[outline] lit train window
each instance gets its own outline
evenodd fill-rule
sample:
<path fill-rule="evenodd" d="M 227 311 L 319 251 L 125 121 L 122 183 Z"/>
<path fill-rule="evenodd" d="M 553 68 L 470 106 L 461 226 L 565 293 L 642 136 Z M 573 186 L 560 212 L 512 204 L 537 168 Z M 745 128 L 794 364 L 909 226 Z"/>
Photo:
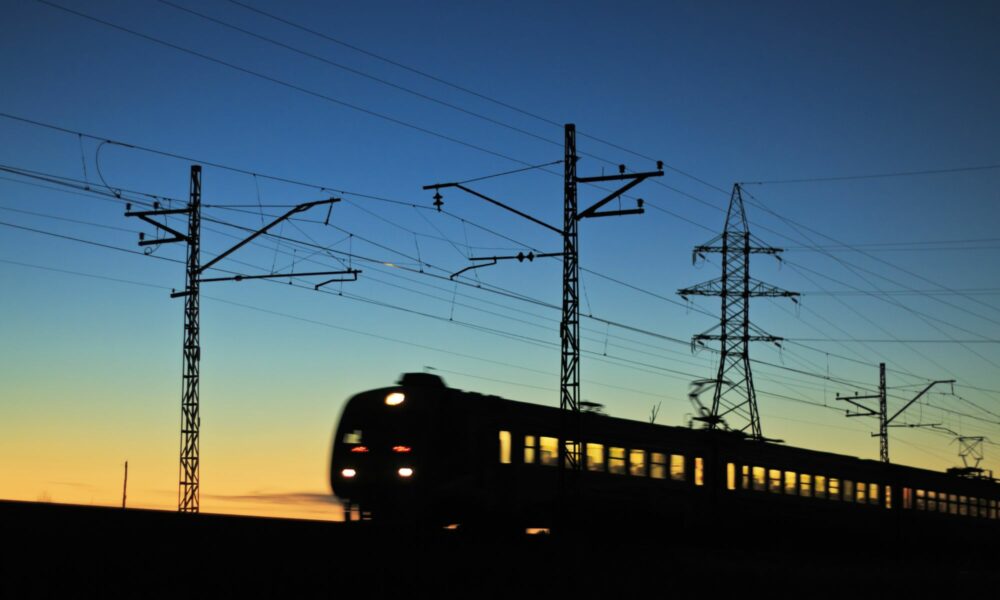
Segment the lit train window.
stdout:
<path fill-rule="evenodd" d="M 704 462 L 702 457 L 696 457 L 694 463 L 694 482 L 696 486 L 704 486 Z"/>
<path fill-rule="evenodd" d="M 978 498 L 969 498 L 969 515 L 973 517 L 978 517 Z"/>
<path fill-rule="evenodd" d="M 816 498 L 827 498 L 827 484 L 826 477 L 822 475 L 816 475 L 814 482 L 814 494 Z"/>
<path fill-rule="evenodd" d="M 948 505 L 947 494 L 939 491 L 938 494 L 938 512 L 944 513 L 948 513 Z"/>
<path fill-rule="evenodd" d="M 886 485 L 884 489 L 884 494 L 885 502 L 884 502 L 886 509 L 892 509 L 892 490 L 890 485 Z"/>
<path fill-rule="evenodd" d="M 958 514 L 958 508 L 957 503 L 958 499 L 957 495 L 953 494 L 948 494 L 949 513 L 953 515 Z"/>
<path fill-rule="evenodd" d="M 937 492 L 928 490 L 927 493 L 927 510 L 930 512 L 937 512 L 938 509 L 937 504 Z"/>
<path fill-rule="evenodd" d="M 625 455 L 625 449 L 620 447 L 609 447 L 608 469 L 611 474 L 626 474 Z"/>
<path fill-rule="evenodd" d="M 736 469 L 734 463 L 727 463 L 727 490 L 736 490 Z"/>
<path fill-rule="evenodd" d="M 790 471 L 784 471 L 784 493 L 790 495 L 797 495 L 797 473 Z"/>
<path fill-rule="evenodd" d="M 915 489 L 915 506 L 916 510 L 926 510 L 925 491 L 921 489 Z"/>
<path fill-rule="evenodd" d="M 903 508 L 909 510 L 907 509 L 912 509 L 912 492 L 911 488 L 905 487 L 902 489 L 903 495 Z"/>
<path fill-rule="evenodd" d="M 828 489 L 827 497 L 831 500 L 837 501 L 840 500 L 840 482 L 838 478 L 830 477 L 827 482 L 827 491 Z"/>
<path fill-rule="evenodd" d="M 962 516 L 967 516 L 968 512 L 967 505 L 967 499 L 964 495 L 959 497 L 959 514 Z"/>
<path fill-rule="evenodd" d="M 670 479 L 677 481 L 685 481 L 685 474 L 684 455 L 671 454 L 670 459 Z"/>
<path fill-rule="evenodd" d="M 665 479 L 667 471 L 666 455 L 663 453 L 654 452 L 650 454 L 650 476 L 655 479 Z"/>
<path fill-rule="evenodd" d="M 553 437 L 547 437 L 543 436 L 539 438 L 539 452 L 540 464 L 547 466 L 558 466 L 558 439 Z"/>
<path fill-rule="evenodd" d="M 990 518 L 995 520 L 998 518 L 997 509 L 997 500 L 990 500 Z"/>
<path fill-rule="evenodd" d="M 812 497 L 812 485 L 811 487 L 812 480 L 810 474 L 799 474 L 799 494 L 804 497 Z"/>
<path fill-rule="evenodd" d="M 745 490 L 750 489 L 751 485 L 750 480 L 750 467 L 747 465 L 742 465 L 741 470 L 741 487 Z"/>
<path fill-rule="evenodd" d="M 646 476 L 646 451 L 641 449 L 631 449 L 629 452 L 629 471 L 632 476 L 638 476 L 642 477 Z"/>
<path fill-rule="evenodd" d="M 511 433 L 508 431 L 499 431 L 499 440 L 500 454 L 499 459 L 501 464 L 511 464 Z"/>
<path fill-rule="evenodd" d="M 769 469 L 768 474 L 768 491 L 772 493 L 781 493 L 782 487 L 782 472 L 777 469 Z"/>
<path fill-rule="evenodd" d="M 566 440 L 563 449 L 566 456 L 567 466 L 580 463 L 581 458 L 581 451 L 580 444 L 571 440 Z"/>
<path fill-rule="evenodd" d="M 605 470 L 605 465 L 604 448 L 602 444 L 592 443 L 586 443 L 587 463 L 587 469 L 591 471 L 602 472 Z"/>
<path fill-rule="evenodd" d="M 766 486 L 766 480 L 765 482 L 766 473 L 764 467 L 755 466 L 752 468 L 753 488 L 756 491 L 764 491 Z"/>
<path fill-rule="evenodd" d="M 346 444 L 360 444 L 362 441 L 362 430 L 355 430 L 351 432 L 347 432 L 344 434 L 342 442 Z"/>
<path fill-rule="evenodd" d="M 532 435 L 526 435 L 524 445 L 524 464 L 534 464 L 536 459 L 536 437 Z"/>
<path fill-rule="evenodd" d="M 870 483 L 868 489 L 868 499 L 869 503 L 877 505 L 879 504 L 878 490 L 879 488 L 878 484 Z"/>
<path fill-rule="evenodd" d="M 854 497 L 854 482 L 849 480 L 842 480 L 842 500 L 846 502 L 853 502 L 855 498 Z"/>
<path fill-rule="evenodd" d="M 866 504 L 868 500 L 867 497 L 867 484 L 863 482 L 857 482 L 856 485 L 855 498 L 856 502 L 862 504 Z"/>

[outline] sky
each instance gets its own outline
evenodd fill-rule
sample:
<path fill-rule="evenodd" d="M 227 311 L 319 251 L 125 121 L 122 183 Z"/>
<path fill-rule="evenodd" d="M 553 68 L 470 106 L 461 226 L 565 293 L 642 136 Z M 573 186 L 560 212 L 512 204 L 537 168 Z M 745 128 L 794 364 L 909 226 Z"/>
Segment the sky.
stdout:
<path fill-rule="evenodd" d="M 620 206 L 646 200 L 645 215 L 581 221 L 582 396 L 617 416 L 645 421 L 658 405 L 657 423 L 685 426 L 694 411 L 687 392 L 693 379 L 714 377 L 719 356 L 710 349 L 692 353 L 688 340 L 718 323 L 719 298 L 679 298 L 676 290 L 718 277 L 718 256 L 692 264 L 691 249 L 721 232 L 733 183 L 742 182 L 751 232 L 764 243 L 785 249 L 781 261 L 755 255 L 752 276 L 801 295 L 800 301 L 756 299 L 750 310 L 754 324 L 785 342 L 751 347 L 763 433 L 786 444 L 877 459 L 876 420 L 846 417 L 836 395 L 874 392 L 880 362 L 887 363 L 890 409 L 899 409 L 932 380 L 957 380 L 934 388 L 898 418 L 890 443 L 892 461 L 937 470 L 960 464 L 956 436 L 985 436 L 983 467 L 1000 471 L 1000 274 L 998 259 L 1000 52 L 997 3 L 861 2 L 717 2 L 358 2 L 4 0 L 0 36 L 0 340 L 0 498 L 119 505 L 124 462 L 129 461 L 129 506 L 176 508 L 183 303 L 168 294 L 184 285 L 183 245 L 163 244 L 144 256 L 137 235 L 156 236 L 152 227 L 124 216 L 127 199 L 177 208 L 187 199 L 191 163 L 203 164 L 203 262 L 297 203 L 341 196 L 331 212 L 316 208 L 221 261 L 215 276 L 360 269 L 359 280 L 315 290 L 316 277 L 203 284 L 201 324 L 201 509 L 214 512 L 336 519 L 342 514 L 326 482 L 333 431 L 346 399 L 359 391 L 392 385 L 403 372 L 435 371 L 454 387 L 548 405 L 558 405 L 560 262 L 501 263 L 449 280 L 474 257 L 562 250 L 558 235 L 457 190 L 443 190 L 444 212 L 434 211 L 427 184 L 470 179 L 562 160 L 563 123 L 577 125 L 580 176 L 650 170 L 664 160 L 665 177 L 640 184 Z M 550 224 L 562 219 L 562 169 L 558 164 L 468 184 Z M 603 190 L 580 186 L 580 208 L 600 200 Z"/>

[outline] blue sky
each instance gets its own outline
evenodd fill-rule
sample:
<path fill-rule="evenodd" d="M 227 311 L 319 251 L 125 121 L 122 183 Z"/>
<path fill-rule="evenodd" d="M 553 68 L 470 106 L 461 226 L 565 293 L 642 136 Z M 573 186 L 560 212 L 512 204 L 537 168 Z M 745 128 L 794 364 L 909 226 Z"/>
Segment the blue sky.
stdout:
<path fill-rule="evenodd" d="M 292 204 L 325 197 L 322 191 L 268 179 L 276 176 L 398 201 L 394 204 L 344 193 L 329 222 L 288 225 L 281 234 L 351 254 L 350 266 L 365 270 L 359 281 L 316 294 L 305 280 L 206 284 L 202 318 L 203 486 L 219 496 L 268 498 L 267 506 L 247 508 L 218 500 L 217 511 L 272 511 L 277 496 L 296 502 L 322 490 L 332 428 L 345 398 L 359 390 L 391 384 L 401 372 L 435 367 L 451 385 L 542 403 L 558 401 L 558 310 L 446 281 L 472 255 L 560 250 L 557 236 L 453 190 L 445 193 L 445 215 L 430 210 L 428 183 L 464 179 L 562 159 L 562 122 L 578 124 L 581 174 L 650 169 L 661 158 L 667 175 L 635 190 L 653 206 L 642 216 L 584 221 L 580 228 L 584 312 L 684 341 L 712 325 L 718 299 L 699 299 L 686 309 L 674 291 L 718 276 L 718 263 L 691 265 L 690 249 L 719 233 L 732 183 L 951 169 L 999 164 L 997 7 L 991 3 L 617 3 L 327 3 L 246 1 L 248 5 L 342 41 L 336 44 L 224 0 L 175 3 L 313 55 L 304 56 L 157 1 L 61 2 L 63 6 L 273 79 L 267 80 L 33 1 L 6 2 L 0 33 L 1 112 L 258 173 L 258 177 L 205 166 L 204 203 L 252 205 L 240 211 L 206 208 L 206 216 L 247 228 L 261 225 L 260 205 Z M 1000 442 L 1000 366 L 997 257 L 998 169 L 911 176 L 746 186 L 752 232 L 771 245 L 787 247 L 785 264 L 755 258 L 754 276 L 803 294 L 801 306 L 759 299 L 751 308 L 755 324 L 799 343 L 753 349 L 755 359 L 804 371 L 754 366 L 765 433 L 797 445 L 869 457 L 878 456 L 869 423 L 786 398 L 830 405 L 855 382 L 876 385 L 878 361 L 888 362 L 895 407 L 931 379 L 958 379 L 957 396 L 933 394 L 906 419 Z M 176 461 L 182 305 L 167 294 L 184 283 L 182 265 L 3 226 L 0 243 L 4 327 L 0 391 L 4 450 L 26 459 L 4 465 L 18 481 L 0 496 L 87 500 L 51 481 L 92 486 L 92 502 L 114 503 L 121 461 L 128 457 L 148 505 L 171 505 Z M 611 414 L 641 419 L 661 400 L 660 423 L 685 423 L 689 375 L 713 376 L 715 354 L 690 352 L 685 345 L 584 320 L 583 398 L 604 403 Z M 157 195 L 185 199 L 190 163 L 2 118 L 0 163 Z M 36 181 L 5 173 L 0 180 L 0 222 L 135 250 L 138 230 L 152 234 L 112 199 L 39 188 Z M 557 167 L 473 184 L 552 224 L 561 221 L 561 177 Z M 471 279 L 554 305 L 560 301 L 558 261 L 482 268 Z M 272 238 L 241 250 L 225 268 L 251 273 L 329 269 L 335 260 Z M 893 459 L 938 470 L 956 464 L 956 446 L 941 431 L 894 430 Z M 204 252 L 219 253 L 243 233 L 222 223 L 206 223 Z M 976 344 L 859 342 L 891 339 L 976 340 Z M 476 96 L 387 62 L 371 53 L 476 92 Z M 153 256 L 182 259 L 180 246 L 162 246 Z M 986 467 L 997 468 L 996 445 L 986 445 Z M 583 189 L 581 206 L 599 199 L 600 190 Z"/>

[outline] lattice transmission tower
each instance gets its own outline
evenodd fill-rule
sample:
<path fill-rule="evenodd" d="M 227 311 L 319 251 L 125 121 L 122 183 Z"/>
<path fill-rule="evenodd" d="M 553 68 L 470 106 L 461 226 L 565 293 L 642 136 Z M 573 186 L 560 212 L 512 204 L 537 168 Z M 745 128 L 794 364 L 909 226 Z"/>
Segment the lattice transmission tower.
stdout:
<path fill-rule="evenodd" d="M 749 343 L 756 341 L 779 343 L 781 338 L 769 334 L 752 324 L 749 317 L 750 299 L 754 297 L 787 297 L 793 299 L 800 294 L 775 287 L 750 277 L 750 256 L 754 254 L 778 255 L 783 249 L 763 245 L 750 234 L 740 184 L 733 187 L 723 233 L 704 244 L 694 248 L 692 260 L 703 259 L 708 252 L 721 254 L 721 277 L 691 287 L 678 290 L 678 294 L 685 299 L 689 296 L 721 296 L 721 319 L 719 324 L 692 338 L 692 347 L 696 348 L 707 340 L 718 340 L 720 344 L 720 357 L 711 407 L 707 408 L 696 399 L 700 415 L 694 419 L 704 422 L 708 429 L 727 428 L 747 433 L 755 439 L 763 439 L 749 357 Z"/>

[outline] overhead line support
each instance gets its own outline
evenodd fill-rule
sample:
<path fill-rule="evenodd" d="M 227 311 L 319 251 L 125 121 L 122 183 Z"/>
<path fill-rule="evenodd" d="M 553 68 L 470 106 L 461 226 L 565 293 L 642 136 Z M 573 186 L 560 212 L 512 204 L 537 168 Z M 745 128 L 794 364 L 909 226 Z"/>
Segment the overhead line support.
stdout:
<path fill-rule="evenodd" d="M 170 238 L 147 240 L 141 232 L 139 246 L 148 246 L 168 243 L 187 242 L 187 252 L 185 289 L 171 291 L 170 298 L 185 297 L 182 390 L 182 407 L 178 500 L 178 512 L 199 513 L 200 507 L 200 284 L 204 282 L 236 281 L 296 276 L 339 275 L 350 274 L 356 279 L 358 270 L 252 275 L 237 275 L 229 277 L 201 278 L 205 271 L 286 219 L 319 205 L 331 205 L 341 200 L 334 198 L 300 204 L 239 242 L 204 265 L 200 264 L 201 226 L 201 165 L 191 165 L 188 207 L 180 209 L 159 209 L 155 203 L 154 210 L 132 211 L 130 203 L 126 205 L 125 217 L 135 217 L 171 235 Z M 183 214 L 188 216 L 187 233 L 181 232 L 154 218 Z M 315 289 L 336 280 L 331 280 L 317 285 Z"/>

